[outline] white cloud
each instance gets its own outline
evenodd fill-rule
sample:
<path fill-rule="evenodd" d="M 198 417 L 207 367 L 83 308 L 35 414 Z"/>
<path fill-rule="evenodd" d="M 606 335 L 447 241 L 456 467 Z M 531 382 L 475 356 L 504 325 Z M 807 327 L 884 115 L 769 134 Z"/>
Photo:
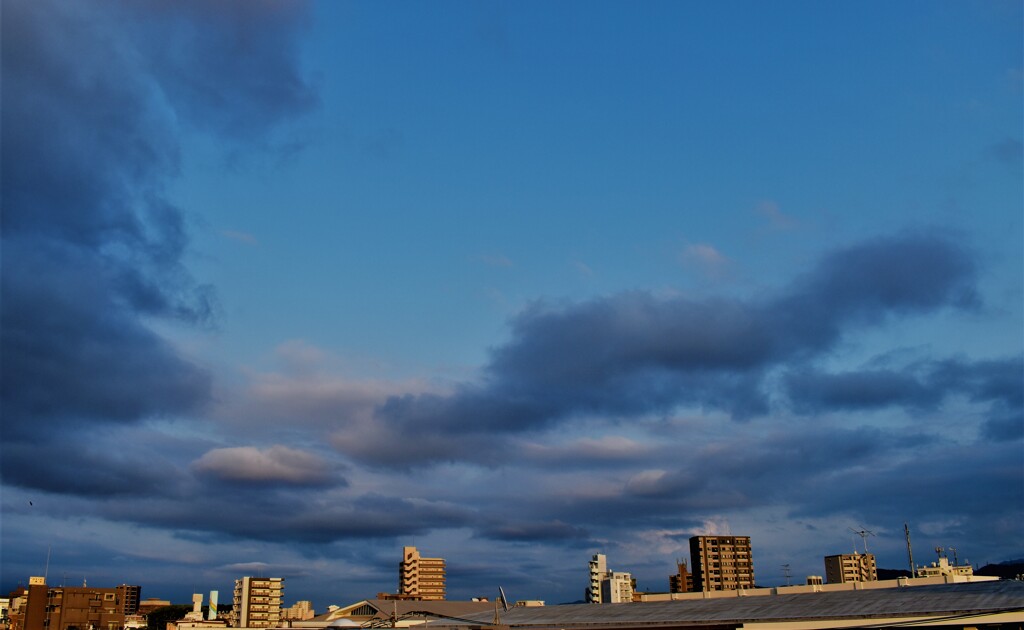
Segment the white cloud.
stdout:
<path fill-rule="evenodd" d="M 265 449 L 253 447 L 233 447 L 210 450 L 192 464 L 192 469 L 201 474 L 214 477 L 227 481 L 251 483 L 280 483 L 294 485 L 319 485 L 329 482 L 332 478 L 330 465 L 317 455 L 301 450 L 280 445 L 275 445 Z"/>

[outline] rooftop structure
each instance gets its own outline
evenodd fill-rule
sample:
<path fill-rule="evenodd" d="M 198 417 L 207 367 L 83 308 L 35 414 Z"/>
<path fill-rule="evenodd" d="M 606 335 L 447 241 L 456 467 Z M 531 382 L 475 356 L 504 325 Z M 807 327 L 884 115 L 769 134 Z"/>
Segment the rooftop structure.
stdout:
<path fill-rule="evenodd" d="M 523 629 L 572 629 L 635 630 L 657 628 L 677 630 L 779 630 L 797 628 L 825 629 L 859 627 L 875 628 L 900 626 L 927 627 L 1017 627 L 1024 622 L 1024 582 L 1004 580 L 986 582 L 941 584 L 906 588 L 863 588 L 867 583 L 842 584 L 846 590 L 820 591 L 810 595 L 772 594 L 787 588 L 709 593 L 702 599 L 597 606 L 583 604 L 529 608 L 514 608 L 500 614 L 501 626 Z M 470 619 L 457 624 L 432 622 L 430 627 L 493 628 L 493 613 L 470 614 Z"/>

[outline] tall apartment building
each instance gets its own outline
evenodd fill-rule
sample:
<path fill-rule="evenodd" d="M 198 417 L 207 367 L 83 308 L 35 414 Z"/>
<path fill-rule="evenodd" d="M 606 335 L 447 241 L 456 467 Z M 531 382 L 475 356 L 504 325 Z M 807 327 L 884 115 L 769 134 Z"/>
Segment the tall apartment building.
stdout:
<path fill-rule="evenodd" d="M 589 562 L 589 585 L 585 594 L 585 601 L 589 603 L 602 603 L 602 598 L 601 583 L 606 577 L 608 573 L 607 562 L 607 557 L 603 554 L 595 554 Z"/>
<path fill-rule="evenodd" d="M 825 556 L 825 578 L 829 584 L 840 584 L 844 582 L 873 582 L 878 579 L 878 569 L 875 565 L 875 553 L 855 553 L 844 553 L 833 556 Z"/>
<path fill-rule="evenodd" d="M 276 627 L 280 625 L 284 583 L 283 578 L 271 578 L 251 577 L 247 576 L 235 581 L 232 615 L 232 624 L 236 627 L 261 628 Z"/>
<path fill-rule="evenodd" d="M 750 536 L 694 536 L 689 539 L 694 591 L 705 591 L 736 590 L 754 587 L 754 573 L 752 560 Z"/>
<path fill-rule="evenodd" d="M 403 547 L 403 558 L 399 565 L 399 578 L 398 595 L 423 600 L 444 600 L 446 596 L 446 564 L 443 558 L 423 558 L 415 546 Z"/>

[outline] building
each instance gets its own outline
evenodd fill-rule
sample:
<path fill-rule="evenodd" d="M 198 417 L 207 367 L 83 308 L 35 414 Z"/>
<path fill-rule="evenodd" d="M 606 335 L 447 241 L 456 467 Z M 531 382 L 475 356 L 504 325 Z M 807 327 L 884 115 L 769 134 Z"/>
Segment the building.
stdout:
<path fill-rule="evenodd" d="M 122 630 L 125 625 L 125 593 L 135 593 L 136 601 L 140 587 L 124 585 L 114 588 L 68 587 L 48 588 L 43 577 L 31 577 L 25 598 L 18 611 L 11 612 L 11 626 L 13 630 Z"/>
<path fill-rule="evenodd" d="M 403 558 L 399 565 L 399 574 L 398 595 L 403 596 L 408 596 L 412 599 L 431 601 L 438 601 L 445 600 L 446 594 L 446 564 L 444 558 L 423 558 L 415 546 L 403 547 Z"/>
<path fill-rule="evenodd" d="M 843 554 L 827 556 L 824 559 L 826 579 L 829 584 L 852 582 L 866 582 L 878 580 L 875 554 L 855 552 L 851 554 Z"/>
<path fill-rule="evenodd" d="M 602 603 L 601 587 L 601 583 L 608 574 L 607 563 L 607 557 L 603 554 L 595 554 L 589 562 L 589 585 L 585 594 L 585 601 L 588 603 Z"/>
<path fill-rule="evenodd" d="M 676 564 L 677 568 L 677 573 L 669 576 L 669 593 L 680 593 L 693 591 L 693 578 L 689 571 L 685 560 L 679 559 Z"/>
<path fill-rule="evenodd" d="M 601 603 L 628 603 L 633 601 L 633 580 L 631 574 L 627 572 L 608 572 L 605 577 L 601 582 Z"/>
<path fill-rule="evenodd" d="M 121 598 L 123 611 L 126 616 L 135 615 L 139 613 L 140 600 L 141 596 L 141 585 L 131 585 L 123 584 L 117 587 Z"/>
<path fill-rule="evenodd" d="M 750 540 L 750 536 L 695 536 L 690 538 L 691 565 L 693 577 L 693 589 L 697 591 L 739 590 L 754 587 L 754 574 Z"/>
<path fill-rule="evenodd" d="M 953 576 L 974 576 L 973 566 L 967 565 L 950 565 L 947 557 L 942 556 L 938 558 L 938 563 L 934 562 L 929 566 L 921 566 L 916 568 L 916 577 L 925 578 L 930 577 Z"/>
<path fill-rule="evenodd" d="M 250 577 L 246 576 L 235 581 L 233 607 L 231 615 L 232 625 L 237 627 L 260 628 L 276 627 L 280 624 L 284 582 L 283 578 L 272 578 Z"/>
<path fill-rule="evenodd" d="M 307 600 L 302 600 L 295 603 L 292 607 L 286 608 L 282 610 L 282 619 L 287 620 L 306 621 L 312 619 L 316 616 L 311 602 Z"/>
<path fill-rule="evenodd" d="M 473 614 L 494 615 L 495 603 L 486 601 L 439 601 L 380 599 L 366 599 L 343 607 L 337 607 L 316 619 L 326 622 L 328 630 L 348 625 L 368 627 L 406 627 L 423 624 L 425 618 L 432 621 L 431 626 L 444 620 L 463 619 Z"/>

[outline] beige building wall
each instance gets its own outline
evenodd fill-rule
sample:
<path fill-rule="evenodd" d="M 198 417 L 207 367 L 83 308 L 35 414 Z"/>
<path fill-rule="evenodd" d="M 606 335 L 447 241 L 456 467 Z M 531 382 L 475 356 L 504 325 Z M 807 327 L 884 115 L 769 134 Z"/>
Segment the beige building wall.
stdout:
<path fill-rule="evenodd" d="M 630 573 L 626 572 L 608 572 L 606 578 L 601 583 L 602 603 L 628 603 L 633 601 L 632 577 Z"/>
<path fill-rule="evenodd" d="M 713 591 L 746 589 L 754 587 L 754 574 L 750 540 L 750 536 L 695 536 L 690 538 L 691 567 L 694 591 Z"/>
<path fill-rule="evenodd" d="M 246 576 L 235 581 L 233 608 L 232 613 L 232 625 L 237 627 L 256 628 L 278 627 L 281 620 L 281 606 L 283 598 L 284 578 L 263 578 Z"/>
<path fill-rule="evenodd" d="M 403 558 L 399 565 L 399 577 L 398 594 L 416 597 L 423 600 L 444 600 L 446 596 L 446 564 L 443 558 L 423 558 L 415 546 L 403 547 Z"/>
<path fill-rule="evenodd" d="M 824 561 L 826 572 L 826 580 L 830 584 L 853 582 L 868 582 L 877 580 L 877 570 L 875 556 L 871 554 L 863 554 L 855 552 L 851 554 L 841 554 L 824 557 Z"/>

